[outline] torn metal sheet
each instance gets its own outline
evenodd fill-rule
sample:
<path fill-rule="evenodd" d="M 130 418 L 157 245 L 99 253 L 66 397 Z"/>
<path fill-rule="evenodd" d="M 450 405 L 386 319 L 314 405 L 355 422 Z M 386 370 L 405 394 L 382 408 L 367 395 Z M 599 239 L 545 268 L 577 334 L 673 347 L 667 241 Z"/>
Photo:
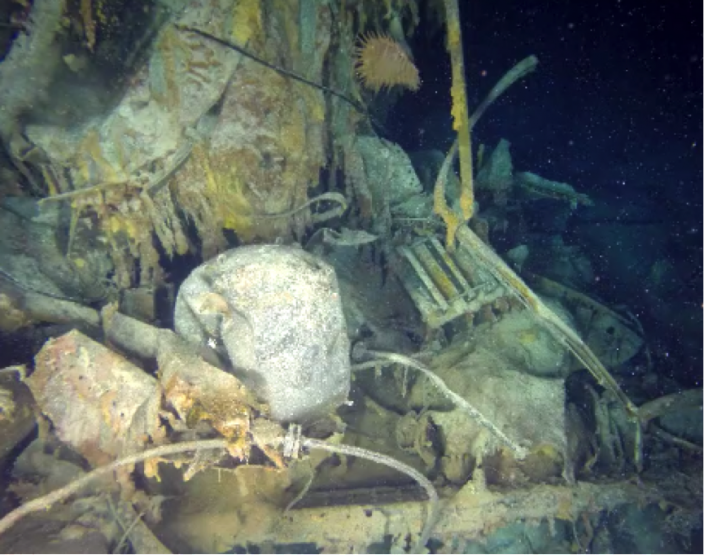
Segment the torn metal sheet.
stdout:
<path fill-rule="evenodd" d="M 531 284 L 538 292 L 558 299 L 566 304 L 572 311 L 583 334 L 584 340 L 608 368 L 613 368 L 628 361 L 640 351 L 644 344 L 643 334 L 635 317 L 629 319 L 581 292 L 543 276 L 531 274 L 527 276 Z M 581 367 L 581 363 L 575 359 L 574 363 L 576 367 Z"/>

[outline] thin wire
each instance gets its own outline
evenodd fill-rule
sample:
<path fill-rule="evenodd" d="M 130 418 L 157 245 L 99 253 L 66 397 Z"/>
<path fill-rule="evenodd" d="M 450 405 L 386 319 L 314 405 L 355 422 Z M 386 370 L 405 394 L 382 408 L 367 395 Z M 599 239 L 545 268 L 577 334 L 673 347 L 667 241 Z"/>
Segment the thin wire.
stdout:
<path fill-rule="evenodd" d="M 419 483 L 427 493 L 429 500 L 429 511 L 421 534 L 412 552 L 419 553 L 424 550 L 437 519 L 439 507 L 439 497 L 432 483 L 422 474 L 415 469 L 391 457 L 378 453 L 357 447 L 343 444 L 335 445 L 311 438 L 302 438 L 302 446 L 306 448 L 324 450 L 329 452 L 362 458 L 391 467 L 411 477 Z"/>

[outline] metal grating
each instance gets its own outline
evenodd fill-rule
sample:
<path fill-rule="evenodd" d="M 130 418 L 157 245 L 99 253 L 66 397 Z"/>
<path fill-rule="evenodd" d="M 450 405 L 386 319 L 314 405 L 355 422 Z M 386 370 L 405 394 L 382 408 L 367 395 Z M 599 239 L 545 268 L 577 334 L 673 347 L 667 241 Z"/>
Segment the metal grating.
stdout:
<path fill-rule="evenodd" d="M 397 249 L 400 259 L 397 273 L 404 287 L 420 312 L 423 319 L 431 328 L 437 328 L 465 314 L 477 312 L 484 306 L 507 294 L 506 290 L 490 273 L 485 270 L 469 249 L 459 241 L 453 253 L 449 253 L 436 237 L 422 237 L 409 246 L 402 246 Z"/>

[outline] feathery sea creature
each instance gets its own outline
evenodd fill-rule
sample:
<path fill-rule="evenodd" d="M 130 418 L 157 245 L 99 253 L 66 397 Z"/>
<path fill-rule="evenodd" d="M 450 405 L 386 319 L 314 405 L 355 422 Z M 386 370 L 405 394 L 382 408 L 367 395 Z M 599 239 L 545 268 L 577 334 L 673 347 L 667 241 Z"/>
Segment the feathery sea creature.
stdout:
<path fill-rule="evenodd" d="M 361 37 L 355 51 L 355 66 L 358 77 L 365 86 L 375 92 L 397 85 L 405 87 L 415 91 L 419 88 L 421 82 L 418 71 L 406 50 L 397 42 L 387 35 L 370 33 Z"/>

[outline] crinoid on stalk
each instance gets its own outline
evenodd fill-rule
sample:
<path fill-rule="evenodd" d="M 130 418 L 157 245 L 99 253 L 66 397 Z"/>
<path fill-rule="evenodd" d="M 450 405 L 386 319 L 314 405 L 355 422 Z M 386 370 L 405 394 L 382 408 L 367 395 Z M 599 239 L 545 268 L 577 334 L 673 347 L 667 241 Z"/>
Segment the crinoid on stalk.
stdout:
<path fill-rule="evenodd" d="M 418 70 L 402 45 L 394 40 L 388 35 L 369 33 L 360 37 L 355 52 L 355 66 L 358 77 L 365 86 L 375 92 L 398 85 L 415 91 L 419 88 L 421 83 Z"/>

